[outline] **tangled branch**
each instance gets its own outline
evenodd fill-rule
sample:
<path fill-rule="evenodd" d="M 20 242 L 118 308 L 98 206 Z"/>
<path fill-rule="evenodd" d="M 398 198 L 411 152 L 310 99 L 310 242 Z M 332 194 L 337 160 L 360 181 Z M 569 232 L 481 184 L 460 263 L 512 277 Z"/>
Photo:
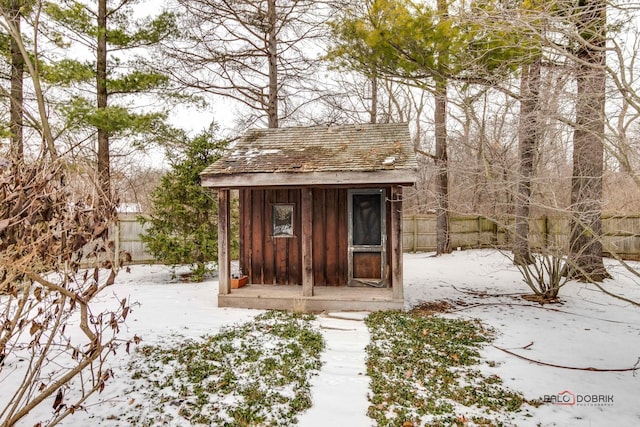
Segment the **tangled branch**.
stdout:
<path fill-rule="evenodd" d="M 64 165 L 60 162 L 27 164 L 2 161 L 0 166 L 0 373 L 3 377 L 3 395 L 0 399 L 0 425 L 13 425 L 46 400 L 52 398 L 51 415 L 36 425 L 54 425 L 67 416 L 82 408 L 82 403 L 92 394 L 102 391 L 112 374 L 105 362 L 122 345 L 127 345 L 116 337 L 129 311 L 129 302 L 124 298 L 115 309 L 97 309 L 94 298 L 115 281 L 118 266 L 114 264 L 113 244 L 109 239 L 109 227 L 115 218 L 115 212 L 108 208 L 95 207 L 83 201 L 71 200 L 66 186 Z"/>

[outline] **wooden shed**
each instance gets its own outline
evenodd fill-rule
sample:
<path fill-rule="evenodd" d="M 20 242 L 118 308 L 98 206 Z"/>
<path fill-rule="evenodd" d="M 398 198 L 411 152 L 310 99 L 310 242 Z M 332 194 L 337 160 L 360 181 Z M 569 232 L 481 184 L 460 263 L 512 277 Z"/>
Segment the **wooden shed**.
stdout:
<path fill-rule="evenodd" d="M 402 258 L 402 187 L 415 184 L 417 163 L 407 123 L 304 127 L 250 130 L 217 161 L 202 172 L 202 185 L 217 190 L 219 202 L 219 306 L 315 311 L 330 310 L 377 310 L 403 307 Z M 230 190 L 238 190 L 239 206 L 239 269 L 248 279 L 248 285 L 238 289 L 231 289 L 230 234 Z"/>

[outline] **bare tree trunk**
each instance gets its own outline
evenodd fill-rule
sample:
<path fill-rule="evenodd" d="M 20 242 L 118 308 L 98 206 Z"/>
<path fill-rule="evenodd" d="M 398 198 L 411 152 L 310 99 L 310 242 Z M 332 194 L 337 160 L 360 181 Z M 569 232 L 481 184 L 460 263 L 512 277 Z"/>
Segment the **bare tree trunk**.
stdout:
<path fill-rule="evenodd" d="M 11 36 L 10 48 L 11 54 L 11 76 L 10 119 L 11 143 L 11 150 L 12 156 L 16 159 L 22 159 L 24 150 L 23 141 L 23 87 L 24 65 L 24 59 L 17 40 Z M 21 28 L 21 14 L 20 10 L 21 2 L 18 0 L 11 0 L 9 14 L 9 23 L 14 27 L 16 32 L 20 34 Z"/>
<path fill-rule="evenodd" d="M 439 255 L 451 252 L 450 235 L 449 229 L 448 170 L 447 140 L 446 119 L 447 89 L 445 81 L 440 79 L 436 82 L 435 105 L 435 137 L 436 193 L 437 204 L 436 211 L 436 253 Z"/>
<path fill-rule="evenodd" d="M 577 84 L 576 123 L 573 142 L 573 166 L 571 196 L 571 208 L 573 212 L 571 227 L 569 275 L 579 280 L 601 281 L 605 278 L 610 277 L 603 264 L 602 255 L 601 228 L 603 157 L 603 149 L 605 125 L 605 85 L 606 75 L 605 64 L 606 58 L 605 54 L 606 40 L 605 34 L 606 18 L 606 2 L 602 0 L 581 1 L 581 7 L 577 7 L 578 31 L 584 40 L 577 54 L 578 59 L 576 80 Z"/>
<path fill-rule="evenodd" d="M 107 81 L 107 9 L 106 4 L 107 0 L 99 0 L 98 5 L 98 13 L 97 62 L 96 68 L 97 79 L 96 83 L 97 95 L 97 106 L 98 110 L 103 110 L 107 108 L 107 98 L 108 96 L 106 83 Z M 98 135 L 97 171 L 98 175 L 98 186 L 101 193 L 99 196 L 99 204 L 102 206 L 108 206 L 111 202 L 110 169 L 109 134 L 105 128 L 98 127 L 97 131 Z"/>
<path fill-rule="evenodd" d="M 437 202 L 436 213 L 436 255 L 451 253 L 451 248 L 449 226 L 449 197 L 447 139 L 447 81 L 441 76 L 447 74 L 443 72 L 435 80 L 435 109 L 434 113 L 435 131 L 435 153 L 436 157 L 435 161 L 436 171 L 436 198 Z M 445 0 L 437 0 L 437 10 L 442 20 L 448 19 L 448 2 Z M 443 71 L 449 63 L 448 51 L 440 51 L 438 60 L 439 71 Z"/>
<path fill-rule="evenodd" d="M 377 73 L 374 71 L 371 76 L 371 96 L 370 119 L 370 123 L 374 124 L 377 123 L 377 116 L 378 94 L 378 84 Z"/>
<path fill-rule="evenodd" d="M 8 16 L 3 9 L 2 18 L 0 25 L 8 34 L 11 39 L 10 46 L 12 61 L 20 62 L 22 65 L 23 75 L 25 70 L 28 72 L 37 104 L 38 113 L 41 121 L 39 130 L 42 137 L 43 152 L 48 154 L 53 159 L 57 159 L 58 155 L 55 145 L 48 118 L 48 113 L 44 97 L 44 93 L 41 86 L 38 65 L 38 51 L 34 50 L 32 54 L 28 53 L 24 44 L 20 28 L 20 17 L 15 15 Z M 24 114 L 23 105 L 23 100 L 19 104 L 20 124 L 20 130 L 15 134 L 20 136 L 22 150 L 24 147 L 22 142 L 23 118 Z M 20 10 L 21 2 L 17 1 L 11 4 L 15 6 L 14 12 L 20 14 Z M 14 97 L 12 84 L 10 97 Z M 19 51 L 21 59 L 16 58 Z M 14 110 L 17 118 L 18 110 Z M 38 4 L 37 7 L 42 7 L 42 4 Z M 16 94 L 16 96 L 23 96 L 21 91 L 21 95 Z M 35 15 L 39 15 L 39 10 Z M 36 33 L 40 30 L 36 29 Z M 10 118 L 12 113 L 10 110 Z M 13 145 L 11 149 L 13 152 Z"/>
<path fill-rule="evenodd" d="M 278 119 L 278 77 L 277 60 L 278 56 L 277 47 L 277 23 L 276 0 L 268 0 L 268 10 L 267 10 L 269 26 L 268 52 L 269 72 L 268 115 L 268 128 L 276 128 L 279 126 Z"/>
<path fill-rule="evenodd" d="M 541 58 L 538 56 L 533 63 L 522 67 L 520 112 L 519 123 L 519 169 L 518 192 L 516 199 L 515 233 L 513 245 L 514 263 L 521 265 L 533 263 L 528 237 L 529 233 L 529 222 L 531 198 L 531 182 L 533 171 L 535 153 L 540 140 L 539 117 L 539 98 L 541 63 Z"/>

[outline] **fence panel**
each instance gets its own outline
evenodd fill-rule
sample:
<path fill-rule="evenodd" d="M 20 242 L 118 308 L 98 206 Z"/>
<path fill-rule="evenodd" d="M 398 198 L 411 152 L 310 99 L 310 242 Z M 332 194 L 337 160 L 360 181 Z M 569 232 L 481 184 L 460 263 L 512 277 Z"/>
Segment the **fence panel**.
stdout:
<path fill-rule="evenodd" d="M 458 217 L 450 217 L 451 248 L 478 248 L 496 246 L 507 246 L 511 240 L 514 227 L 513 219 L 498 224 L 491 219 L 479 216 L 462 216 Z M 631 259 L 640 260 L 640 216 L 603 216 L 603 250 L 605 254 L 615 253 L 625 259 Z M 403 218 L 403 243 L 405 251 L 436 251 L 436 220 L 435 215 L 414 215 Z M 570 235 L 570 223 L 568 217 L 542 217 L 530 220 L 530 232 L 529 237 L 532 248 L 540 248 L 548 245 L 552 245 L 567 249 Z"/>
<path fill-rule="evenodd" d="M 479 216 L 471 216 L 467 217 L 450 217 L 450 229 L 451 243 L 452 247 L 468 248 L 485 247 L 490 246 L 494 244 L 496 232 L 494 223 L 486 218 Z M 403 219 L 403 245 L 406 251 L 434 251 L 436 248 L 436 217 L 433 215 L 415 216 L 405 216 Z"/>
<path fill-rule="evenodd" d="M 435 216 L 418 216 L 406 217 L 403 218 L 403 248 L 434 248 L 431 250 L 435 250 L 436 238 L 435 229 L 436 231 L 436 220 Z"/>
<path fill-rule="evenodd" d="M 625 259 L 629 259 L 640 260 L 640 216 L 612 216 L 603 218 L 604 251 L 609 253 L 613 252 Z"/>
<path fill-rule="evenodd" d="M 156 262 L 152 254 L 148 252 L 146 245 L 141 241 L 140 234 L 144 233 L 145 227 L 137 221 L 137 215 L 133 214 L 119 214 L 119 220 L 116 235 L 119 243 L 119 249 L 130 254 L 132 264 L 139 264 L 152 263 Z"/>

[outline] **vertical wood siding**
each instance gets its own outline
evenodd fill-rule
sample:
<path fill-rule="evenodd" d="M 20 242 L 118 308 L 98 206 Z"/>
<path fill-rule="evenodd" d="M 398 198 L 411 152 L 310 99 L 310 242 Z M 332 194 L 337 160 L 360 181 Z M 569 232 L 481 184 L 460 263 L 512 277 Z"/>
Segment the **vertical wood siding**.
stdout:
<path fill-rule="evenodd" d="M 240 267 L 243 273 L 248 275 L 251 283 L 268 284 L 301 284 L 301 239 L 299 234 L 301 229 L 301 219 L 300 214 L 301 194 L 300 190 L 240 190 Z M 276 203 L 294 204 L 294 237 L 272 237 L 272 206 Z"/>
<path fill-rule="evenodd" d="M 313 192 L 313 234 L 312 238 L 313 244 L 313 249 L 314 286 L 346 286 L 348 273 L 348 257 L 347 242 L 348 234 L 347 211 L 347 189 L 329 189 L 315 188 Z"/>
<path fill-rule="evenodd" d="M 301 191 L 297 189 L 281 190 L 270 189 L 256 190 L 240 190 L 240 215 L 241 219 L 240 242 L 240 267 L 244 274 L 248 275 L 251 283 L 270 284 L 301 284 L 301 228 Z M 348 264 L 348 257 L 347 189 L 313 189 L 313 230 L 312 241 L 314 280 L 314 286 L 343 286 L 347 284 Z M 274 203 L 289 203 L 294 205 L 294 237 L 272 237 L 272 207 Z"/>

